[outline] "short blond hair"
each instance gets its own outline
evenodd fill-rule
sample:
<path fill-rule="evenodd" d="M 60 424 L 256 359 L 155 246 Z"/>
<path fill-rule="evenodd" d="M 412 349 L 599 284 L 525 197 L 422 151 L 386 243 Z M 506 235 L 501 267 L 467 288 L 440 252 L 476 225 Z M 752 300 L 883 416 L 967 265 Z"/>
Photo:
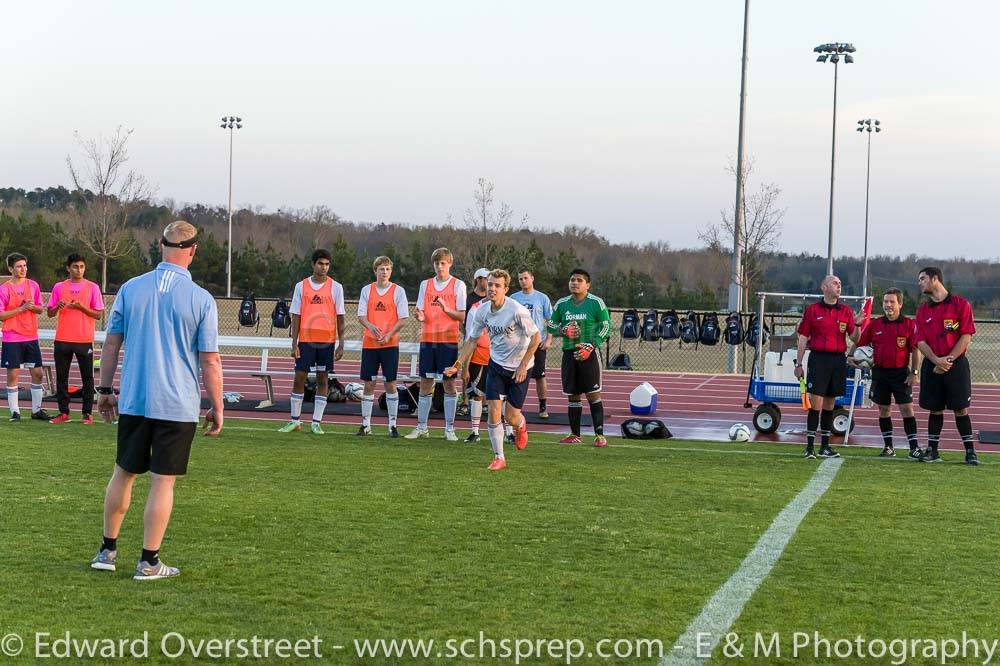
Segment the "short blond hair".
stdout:
<path fill-rule="evenodd" d="M 511 282 L 511 276 L 506 270 L 502 269 L 494 269 L 489 273 L 489 277 L 496 278 L 496 279 L 503 278 L 505 281 L 505 286 L 509 289 Z"/>
<path fill-rule="evenodd" d="M 377 270 L 377 268 L 384 265 L 393 266 L 393 262 L 389 257 L 384 255 L 380 255 L 374 259 L 373 264 L 373 270 Z"/>
<path fill-rule="evenodd" d="M 197 235 L 197 229 L 192 225 L 186 221 L 178 220 L 167 225 L 163 232 L 163 237 L 169 242 L 176 243 L 191 239 Z"/>
<path fill-rule="evenodd" d="M 454 263 L 453 253 L 446 247 L 440 247 L 435 250 L 432 254 L 432 262 L 436 262 L 443 259 L 447 258 L 449 262 Z"/>

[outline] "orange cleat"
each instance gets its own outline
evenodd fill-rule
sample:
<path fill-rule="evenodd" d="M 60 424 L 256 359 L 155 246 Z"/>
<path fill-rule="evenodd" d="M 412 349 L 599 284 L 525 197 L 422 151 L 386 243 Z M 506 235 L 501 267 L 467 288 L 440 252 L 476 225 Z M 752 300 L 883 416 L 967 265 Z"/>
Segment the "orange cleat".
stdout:
<path fill-rule="evenodd" d="M 505 459 L 500 457 L 495 457 L 491 464 L 488 467 L 488 471 L 498 471 L 506 469 L 507 465 Z"/>
<path fill-rule="evenodd" d="M 571 434 L 558 441 L 561 444 L 578 444 L 582 443 L 581 437 Z"/>
<path fill-rule="evenodd" d="M 598 448 L 602 448 L 607 446 L 608 442 L 605 436 L 601 435 L 596 435 L 594 442 L 594 446 Z"/>
<path fill-rule="evenodd" d="M 522 425 L 514 431 L 515 441 L 515 446 L 517 450 L 524 450 L 528 443 L 528 433 L 526 421 L 522 421 Z"/>
<path fill-rule="evenodd" d="M 94 422 L 92 414 L 88 414 L 83 416 L 83 420 L 82 421 L 83 425 L 93 425 Z"/>
<path fill-rule="evenodd" d="M 70 414 L 61 413 L 48 421 L 53 424 L 59 424 L 66 423 L 70 421 Z"/>

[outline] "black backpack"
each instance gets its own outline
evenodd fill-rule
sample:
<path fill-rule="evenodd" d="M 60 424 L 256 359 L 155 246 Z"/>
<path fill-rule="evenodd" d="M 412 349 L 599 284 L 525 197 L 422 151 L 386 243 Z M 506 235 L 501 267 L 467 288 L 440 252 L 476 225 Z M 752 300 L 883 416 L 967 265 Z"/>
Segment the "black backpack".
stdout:
<path fill-rule="evenodd" d="M 408 387 L 401 382 L 397 383 L 397 392 L 399 401 L 398 408 L 398 413 L 405 414 L 412 414 L 417 411 L 419 392 L 419 383 L 411 383 Z M 383 411 L 387 411 L 386 394 L 382 393 L 378 399 L 378 407 Z"/>
<path fill-rule="evenodd" d="M 761 330 L 761 324 L 757 313 L 752 313 L 748 322 L 745 337 L 745 343 L 756 348 Z M 763 337 L 760 341 L 762 347 L 766 343 L 769 330 L 765 322 L 763 325 Z"/>
<path fill-rule="evenodd" d="M 698 343 L 700 336 L 700 324 L 698 315 L 693 311 L 688 311 L 685 317 L 681 320 L 679 325 L 680 331 L 680 338 L 683 343 L 694 344 Z"/>
<path fill-rule="evenodd" d="M 652 342 L 660 340 L 659 319 L 659 315 L 657 309 L 649 309 L 643 317 L 642 332 L 642 340 Z"/>
<path fill-rule="evenodd" d="M 271 315 L 272 328 L 285 329 L 289 328 L 291 323 L 291 317 L 289 304 L 284 298 L 280 298 L 275 305 Z"/>
<path fill-rule="evenodd" d="M 620 351 L 615 357 L 613 357 L 608 366 L 608 370 L 632 370 L 630 358 L 629 354 Z"/>
<path fill-rule="evenodd" d="M 667 340 L 679 339 L 679 319 L 675 309 L 670 309 L 663 314 L 660 321 L 660 329 L 659 334 L 662 339 Z"/>
<path fill-rule="evenodd" d="M 724 336 L 726 343 L 734 346 L 742 343 L 744 338 L 744 331 L 742 321 L 742 317 L 739 312 L 732 311 L 727 316 L 725 322 L 725 327 Z"/>
<path fill-rule="evenodd" d="M 700 341 L 702 345 L 712 346 L 717 344 L 721 336 L 720 324 L 717 313 L 711 312 L 704 315 L 701 322 Z"/>
<path fill-rule="evenodd" d="M 240 325 L 248 327 L 259 325 L 259 314 L 253 293 L 248 293 L 241 302 L 238 313 L 238 320 Z"/>
<path fill-rule="evenodd" d="M 623 314 L 622 321 L 620 330 L 622 339 L 638 339 L 640 336 L 640 325 L 637 310 L 633 309 L 628 309 Z"/>

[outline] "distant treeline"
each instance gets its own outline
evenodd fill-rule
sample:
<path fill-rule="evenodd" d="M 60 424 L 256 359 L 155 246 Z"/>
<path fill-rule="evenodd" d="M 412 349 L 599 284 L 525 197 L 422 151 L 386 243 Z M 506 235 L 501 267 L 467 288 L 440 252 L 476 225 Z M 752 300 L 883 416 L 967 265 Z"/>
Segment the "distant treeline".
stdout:
<path fill-rule="evenodd" d="M 594 278 L 593 291 L 613 307 L 721 310 L 726 306 L 729 277 L 729 255 L 708 249 L 672 249 L 666 240 L 621 244 L 585 227 L 569 225 L 560 230 L 526 229 L 494 233 L 448 224 L 433 226 L 356 223 L 344 220 L 324 206 L 304 210 L 265 211 L 245 208 L 234 211 L 234 296 L 251 292 L 262 297 L 290 296 L 294 284 L 310 272 L 309 257 L 314 248 L 324 247 L 333 253 L 333 276 L 344 285 L 348 297 L 355 297 L 373 277 L 371 262 L 382 253 L 394 259 L 394 278 L 414 296 L 420 281 L 431 273 L 430 255 L 437 246 L 448 246 L 457 258 L 453 272 L 467 282 L 486 254 L 489 268 L 530 269 L 536 274 L 536 288 L 555 296 L 565 293 L 569 271 L 578 266 L 588 269 Z M 30 275 L 46 288 L 66 276 L 62 264 L 68 252 L 84 252 L 74 233 L 76 211 L 87 205 L 88 194 L 56 187 L 40 189 L 0 188 L 0 254 L 18 251 L 29 257 Z M 128 232 L 134 242 L 130 253 L 109 263 L 109 291 L 159 262 L 158 235 L 170 220 L 185 219 L 200 229 L 198 257 L 191 268 L 195 279 L 216 295 L 225 295 L 225 270 L 228 215 L 225 208 L 167 201 L 146 205 L 131 220 Z M 993 262 L 911 256 L 903 257 L 880 256 L 870 257 L 869 272 L 876 297 L 893 285 L 908 294 L 906 311 L 914 311 L 917 299 L 916 272 L 926 264 L 941 266 L 948 285 L 974 302 L 979 317 L 994 317 L 1000 307 L 1000 266 Z M 824 256 L 776 253 L 765 256 L 762 288 L 771 291 L 816 293 L 827 263 Z M 835 261 L 846 294 L 860 294 L 862 267 L 861 258 L 845 257 Z M 665 229 L 650 229 L 650 239 L 669 234 Z"/>

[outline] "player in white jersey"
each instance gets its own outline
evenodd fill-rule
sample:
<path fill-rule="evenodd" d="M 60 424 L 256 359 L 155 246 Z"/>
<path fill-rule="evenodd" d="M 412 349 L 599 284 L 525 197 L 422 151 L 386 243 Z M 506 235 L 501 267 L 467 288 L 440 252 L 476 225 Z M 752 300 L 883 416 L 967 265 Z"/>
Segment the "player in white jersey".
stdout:
<path fill-rule="evenodd" d="M 507 297 L 511 276 L 501 268 L 490 272 L 487 283 L 487 296 L 490 302 L 481 304 L 474 314 L 468 337 L 455 364 L 444 371 L 445 376 L 454 376 L 472 357 L 478 337 L 486 330 L 490 339 L 490 357 L 487 374 L 486 395 L 488 406 L 488 430 L 495 458 L 488 468 L 492 472 L 507 468 L 503 449 L 504 433 L 501 419 L 502 395 L 507 395 L 506 420 L 515 427 L 515 445 L 518 450 L 525 449 L 528 441 L 526 422 L 521 411 L 527 393 L 529 374 L 534 362 L 534 354 L 540 342 L 540 332 L 526 307 Z"/>

